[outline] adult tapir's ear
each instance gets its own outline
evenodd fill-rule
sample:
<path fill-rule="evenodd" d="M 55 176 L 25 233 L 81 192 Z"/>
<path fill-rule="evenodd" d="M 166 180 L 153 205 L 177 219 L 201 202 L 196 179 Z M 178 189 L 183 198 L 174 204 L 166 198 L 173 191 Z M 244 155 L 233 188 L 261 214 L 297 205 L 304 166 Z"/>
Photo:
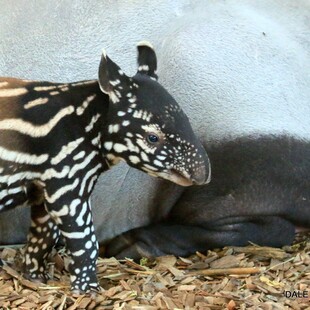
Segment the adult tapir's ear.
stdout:
<path fill-rule="evenodd" d="M 138 54 L 138 73 L 145 74 L 156 80 L 158 79 L 158 77 L 156 73 L 157 67 L 157 60 L 155 52 L 152 45 L 148 42 L 146 41 L 142 41 L 137 44 Z"/>
<path fill-rule="evenodd" d="M 118 65 L 113 62 L 106 54 L 105 50 L 103 50 L 99 68 L 99 84 L 100 88 L 104 93 L 108 94 L 110 98 L 114 103 L 118 102 L 124 92 L 128 90 L 130 85 L 130 79 L 123 72 Z"/>

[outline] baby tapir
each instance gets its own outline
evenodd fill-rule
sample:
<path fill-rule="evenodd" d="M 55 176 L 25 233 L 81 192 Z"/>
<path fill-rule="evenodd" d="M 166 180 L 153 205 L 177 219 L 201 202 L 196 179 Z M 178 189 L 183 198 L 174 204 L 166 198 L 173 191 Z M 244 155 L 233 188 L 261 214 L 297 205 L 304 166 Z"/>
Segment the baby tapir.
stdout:
<path fill-rule="evenodd" d="M 97 80 L 63 84 L 27 81 L 9 78 L 0 78 L 0 99 L 1 103 L 0 116 L 0 210 L 5 211 L 24 204 L 31 205 L 31 226 L 25 253 L 25 273 L 29 278 L 42 281 L 46 280 L 45 260 L 60 236 L 64 239 L 67 251 L 71 259 L 69 267 L 72 289 L 81 292 L 86 292 L 99 289 L 96 274 L 96 261 L 98 254 L 98 243 L 95 235 L 90 205 L 90 195 L 99 175 L 120 160 L 151 175 L 163 178 L 184 186 L 209 183 L 210 177 L 209 161 L 206 152 L 194 134 L 187 117 L 173 98 L 157 81 L 156 69 L 157 65 L 155 52 L 149 43 L 143 42 L 138 45 L 138 73 L 130 79 L 103 51 L 99 71 L 99 85 Z"/>

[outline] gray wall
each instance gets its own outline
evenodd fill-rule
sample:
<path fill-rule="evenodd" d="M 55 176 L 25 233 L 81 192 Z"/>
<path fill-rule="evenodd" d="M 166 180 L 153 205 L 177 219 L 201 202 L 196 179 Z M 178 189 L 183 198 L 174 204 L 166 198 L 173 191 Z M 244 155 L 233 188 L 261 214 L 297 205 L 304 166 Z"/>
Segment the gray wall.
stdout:
<path fill-rule="evenodd" d="M 135 46 L 138 41 L 147 39 L 153 42 L 157 47 L 161 45 L 170 23 L 186 13 L 190 1 L 130 0 L 75 0 L 37 1 L 21 0 L 17 1 L 1 0 L 0 21 L 0 71 L 2 75 L 19 76 L 34 79 L 45 79 L 59 81 L 70 81 L 95 78 L 102 48 L 104 47 L 113 59 L 121 63 L 124 70 L 132 75 L 135 71 Z"/>
<path fill-rule="evenodd" d="M 257 136 L 263 134 L 289 134 L 310 141 L 310 1 L 268 0 L 253 1 L 241 0 L 179 0 L 171 1 L 151 0 L 33 1 L 20 1 L 0 0 L 0 75 L 59 81 L 71 81 L 96 78 L 98 64 L 102 47 L 106 49 L 109 55 L 129 74 L 135 74 L 136 43 L 141 40 L 149 40 L 154 44 L 158 53 L 160 82 L 165 85 L 187 112 L 198 135 L 208 145 L 226 139 L 247 135 Z M 101 190 L 95 193 L 95 219 L 101 239 L 107 238 L 131 227 L 147 224 L 153 215 L 151 197 L 155 195 L 158 181 L 126 167 L 120 166 L 107 173 L 100 181 Z M 0 240 L 16 240 L 25 233 L 26 223 L 19 224 L 19 234 L 11 230 L 22 217 L 7 213 L 0 225 Z M 139 178 L 141 182 L 131 181 Z"/>
<path fill-rule="evenodd" d="M 201 135 L 209 141 L 229 135 L 238 136 L 244 133 L 270 132 L 277 133 L 288 131 L 304 137 L 308 135 L 308 118 L 301 120 L 298 111 L 302 105 L 304 115 L 310 114 L 307 105 L 310 96 L 309 91 L 310 1 L 268 0 L 253 1 L 239 0 L 235 1 L 203 0 L 177 0 L 173 1 L 151 0 L 88 1 L 82 0 L 42 1 L 20 1 L 0 0 L 0 74 L 10 76 L 58 81 L 71 81 L 96 78 L 100 51 L 104 47 L 112 58 L 129 74 L 135 74 L 135 44 L 142 39 L 150 40 L 156 46 L 159 56 L 159 72 L 161 80 L 185 108 L 196 127 L 200 124 Z M 208 119 L 195 111 L 202 110 L 208 110 Z M 257 109 L 266 113 L 258 120 Z M 288 119 L 290 114 L 296 119 L 295 123 Z M 207 128 L 209 135 L 204 135 Z M 228 113 L 230 122 L 226 121 Z"/>

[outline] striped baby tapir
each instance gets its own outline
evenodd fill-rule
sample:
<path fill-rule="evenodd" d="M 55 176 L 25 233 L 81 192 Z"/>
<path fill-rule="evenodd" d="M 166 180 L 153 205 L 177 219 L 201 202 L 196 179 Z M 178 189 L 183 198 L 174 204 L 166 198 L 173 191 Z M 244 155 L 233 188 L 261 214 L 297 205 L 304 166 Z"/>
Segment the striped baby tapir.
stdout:
<path fill-rule="evenodd" d="M 160 177 L 184 186 L 207 184 L 210 179 L 210 168 L 207 154 L 194 133 L 187 117 L 173 98 L 157 81 L 156 69 L 157 65 L 156 55 L 151 45 L 147 42 L 139 42 L 138 47 L 138 72 L 132 77 L 128 77 L 103 51 L 99 68 L 99 79 L 95 80 L 61 84 L 57 83 L 30 81 L 10 78 L 0 78 L 0 210 L 4 211 L 20 206 L 31 205 L 31 225 L 24 260 L 24 275 L 31 279 L 44 282 L 49 278 L 46 272 L 46 258 L 60 237 L 64 240 L 67 253 L 70 257 L 69 270 L 72 290 L 79 292 L 95 291 L 100 289 L 96 276 L 96 262 L 98 254 L 98 245 L 94 231 L 90 202 L 90 196 L 99 175 L 121 160 L 153 176 Z"/>

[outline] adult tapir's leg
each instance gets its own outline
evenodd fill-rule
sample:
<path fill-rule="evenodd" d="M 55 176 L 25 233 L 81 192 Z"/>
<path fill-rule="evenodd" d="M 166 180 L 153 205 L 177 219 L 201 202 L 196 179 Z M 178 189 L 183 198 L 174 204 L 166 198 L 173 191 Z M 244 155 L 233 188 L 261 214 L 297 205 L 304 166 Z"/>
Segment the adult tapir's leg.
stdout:
<path fill-rule="evenodd" d="M 24 260 L 24 268 L 25 276 L 32 279 L 36 279 L 43 282 L 47 281 L 47 276 L 45 272 L 46 266 L 46 259 L 54 246 L 57 242 L 59 237 L 59 231 L 55 223 L 47 212 L 45 208 L 44 204 L 31 206 L 31 224 L 28 236 L 27 247 L 26 245 Z"/>
<path fill-rule="evenodd" d="M 135 259 L 143 256 L 148 257 L 153 257 L 161 255 L 172 254 L 179 256 L 186 256 L 194 253 L 197 251 L 205 251 L 209 249 L 231 245 L 239 246 L 243 246 L 247 245 L 251 242 L 262 245 L 269 246 L 281 246 L 291 243 L 294 237 L 295 227 L 291 222 L 277 215 L 268 214 L 264 215 L 255 215 L 254 211 L 252 215 L 246 215 L 247 211 L 238 215 L 238 210 L 242 205 L 245 209 L 244 201 L 239 201 L 230 195 L 223 197 L 218 197 L 208 204 L 204 204 L 204 198 L 207 199 L 206 195 L 197 195 L 196 190 L 196 199 L 189 194 L 186 202 L 186 197 L 177 204 L 166 221 L 129 231 L 115 238 L 107 246 L 106 251 L 107 256 L 115 256 L 119 258 L 126 257 L 131 257 Z M 253 209 L 253 204 L 247 207 Z"/>
<path fill-rule="evenodd" d="M 119 236 L 107 245 L 106 252 L 106 256 L 114 256 L 118 258 L 131 257 L 129 258 L 138 259 L 142 257 L 153 257 L 170 254 L 181 256 L 187 256 L 198 251 L 205 251 L 217 247 L 223 247 L 228 245 L 243 246 L 248 245 L 250 241 L 257 244 L 263 244 L 267 246 L 281 246 L 293 241 L 294 233 L 294 225 L 287 221 L 279 217 L 274 217 L 259 218 L 251 221 L 245 218 L 232 218 L 212 223 L 208 223 L 204 226 L 190 226 L 167 223 L 160 223 L 132 230 Z"/>

